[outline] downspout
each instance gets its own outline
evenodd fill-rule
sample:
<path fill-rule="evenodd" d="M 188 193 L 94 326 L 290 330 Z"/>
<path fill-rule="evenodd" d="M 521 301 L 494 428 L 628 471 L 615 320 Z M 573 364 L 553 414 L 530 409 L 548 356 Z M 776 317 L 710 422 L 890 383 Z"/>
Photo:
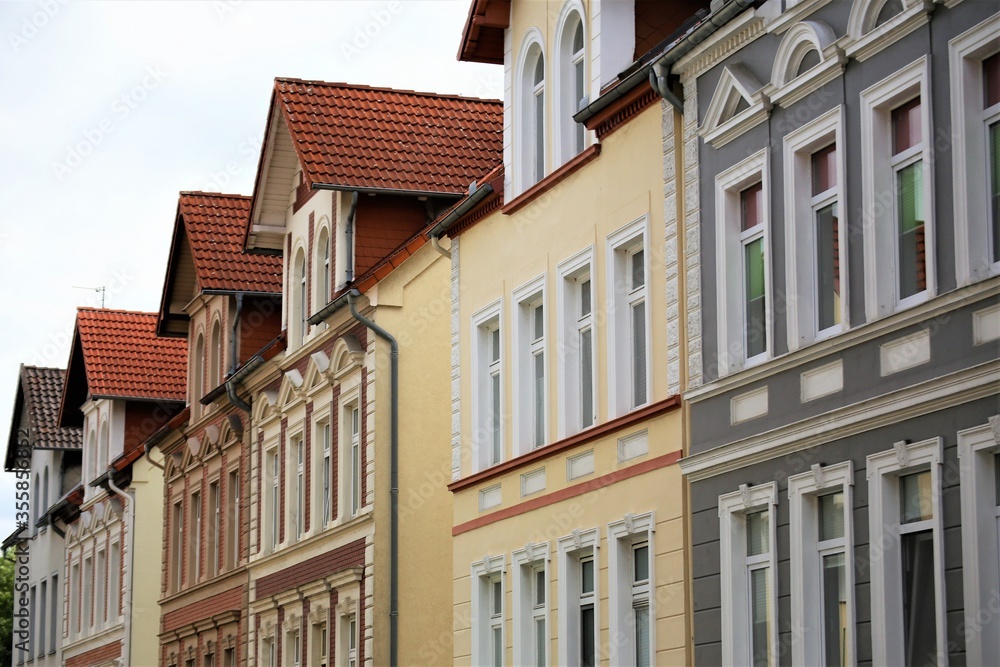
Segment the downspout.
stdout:
<path fill-rule="evenodd" d="M 132 597 L 134 575 L 135 509 L 134 494 L 122 490 L 115 484 L 112 471 L 107 480 L 109 489 L 127 502 L 127 526 L 128 572 L 129 580 L 124 588 L 125 602 L 124 601 L 125 619 L 123 655 L 123 667 L 130 667 L 131 653 Z"/>
<path fill-rule="evenodd" d="M 389 663 L 390 667 L 398 666 L 398 500 L 398 344 L 395 338 L 384 329 L 358 312 L 356 308 L 356 299 L 361 293 L 353 288 L 348 294 L 347 298 L 351 314 L 356 320 L 371 330 L 390 345 L 390 608 Z"/>

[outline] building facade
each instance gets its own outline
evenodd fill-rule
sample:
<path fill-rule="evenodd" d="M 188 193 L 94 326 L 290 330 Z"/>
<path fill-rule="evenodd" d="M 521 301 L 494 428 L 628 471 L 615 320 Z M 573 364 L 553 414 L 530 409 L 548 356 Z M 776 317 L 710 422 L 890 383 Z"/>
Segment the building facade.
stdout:
<path fill-rule="evenodd" d="M 79 308 L 61 399 L 59 426 L 83 429 L 82 484 L 52 511 L 66 523 L 63 620 L 63 663 L 69 667 L 93 667 L 116 665 L 156 665 L 158 648 L 150 639 L 159 633 L 159 584 L 141 573 L 151 563 L 160 563 L 163 478 L 159 465 L 145 454 L 144 443 L 184 406 L 186 378 L 186 341 L 156 337 L 157 314 L 104 309 Z"/>
<path fill-rule="evenodd" d="M 243 364 L 228 381 L 229 400 L 249 407 L 249 590 L 247 665 L 324 665 L 439 664 L 442 655 L 450 655 L 450 578 L 440 564 L 450 558 L 448 494 L 420 495 L 429 480 L 447 481 L 441 470 L 449 455 L 447 423 L 435 417 L 448 411 L 448 267 L 423 236 L 427 224 L 462 195 L 468 182 L 500 158 L 500 105 L 493 101 L 279 78 L 275 83 L 262 155 L 246 228 L 246 252 L 278 252 L 284 257 L 282 335 L 268 350 Z"/>
<path fill-rule="evenodd" d="M 224 380 L 280 333 L 281 313 L 282 261 L 280 256 L 243 253 L 243 241 L 250 204 L 250 197 L 185 191 L 180 195 L 158 322 L 158 334 L 183 338 L 188 342 L 187 379 L 187 409 L 149 440 L 164 454 L 164 500 L 159 664 L 163 667 L 235 667 L 246 663 L 248 580 L 247 568 L 248 528 L 249 458 L 250 435 L 246 427 L 250 417 L 228 399 Z"/>
<path fill-rule="evenodd" d="M 552 2 L 473 2 L 459 58 L 502 64 L 506 76 L 504 160 L 451 215 L 430 232 L 449 236 L 452 265 L 452 492 L 454 496 L 454 665 L 689 665 L 687 606 L 685 493 L 678 462 L 685 451 L 680 392 L 683 380 L 682 277 L 678 251 L 676 164 L 664 169 L 663 151 L 680 137 L 681 117 L 649 84 L 649 60 L 700 7 L 700 3 Z"/>
<path fill-rule="evenodd" d="M 683 87 L 687 177 L 684 184 L 689 354 L 688 385 L 690 451 L 680 465 L 690 484 L 694 665 L 987 665 L 1000 659 L 997 538 L 1000 348 L 998 189 L 1000 17 L 994 2 L 788 1 L 760 3 L 715 3 L 697 41 L 669 53 L 654 66 L 662 77 L 678 77 Z"/>
<path fill-rule="evenodd" d="M 17 509 L 26 513 L 29 519 L 3 545 L 4 550 L 14 545 L 17 569 L 26 564 L 28 573 L 26 581 L 17 578 L 14 593 L 13 649 L 11 653 L 14 663 L 49 667 L 62 666 L 62 630 L 64 542 L 65 533 L 52 517 L 49 509 L 80 483 L 81 429 L 74 427 L 61 428 L 56 425 L 65 370 L 21 365 L 12 422 L 5 458 L 5 471 L 17 473 Z"/>

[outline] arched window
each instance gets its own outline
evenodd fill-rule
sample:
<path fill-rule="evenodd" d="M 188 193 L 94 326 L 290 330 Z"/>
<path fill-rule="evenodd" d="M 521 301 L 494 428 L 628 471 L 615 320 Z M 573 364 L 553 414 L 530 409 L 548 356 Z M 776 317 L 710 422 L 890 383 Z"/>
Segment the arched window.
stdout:
<path fill-rule="evenodd" d="M 572 118 L 579 110 L 582 102 L 587 95 L 586 74 L 586 56 L 584 23 L 578 10 L 571 10 L 563 24 L 560 36 L 558 49 L 559 67 L 559 115 L 557 123 L 559 127 L 560 161 L 564 163 L 585 149 L 586 137 L 586 128 Z"/>
<path fill-rule="evenodd" d="M 192 360 L 192 394 L 190 402 L 192 406 L 197 405 L 204 394 L 204 339 L 203 335 L 199 333 L 195 347 L 194 354 Z"/>
<path fill-rule="evenodd" d="M 318 299 L 319 298 L 318 306 L 321 307 L 329 303 L 331 295 L 331 253 L 329 233 L 326 228 L 322 228 L 319 236 L 318 253 L 318 261 L 317 263 L 320 274 L 317 282 L 319 289 Z"/>
<path fill-rule="evenodd" d="M 97 446 L 96 430 L 91 428 L 87 441 L 87 447 L 84 454 L 85 460 L 85 468 L 84 473 L 88 475 L 88 482 L 96 476 L 94 472 L 96 468 Z"/>
<path fill-rule="evenodd" d="M 35 502 L 33 504 L 33 520 L 29 532 L 33 532 L 35 529 L 34 525 L 40 517 L 41 513 L 42 499 L 40 495 L 41 486 L 40 483 L 40 475 L 36 472 L 35 474 L 33 491 L 36 496 Z"/>
<path fill-rule="evenodd" d="M 220 374 L 223 355 L 222 354 L 222 346 L 221 327 L 219 321 L 216 320 L 212 329 L 210 341 L 209 382 L 210 390 L 220 385 Z"/>
<path fill-rule="evenodd" d="M 521 108 L 520 121 L 520 140 L 521 154 L 518 166 L 520 191 L 524 191 L 545 177 L 546 166 L 545 61 L 541 46 L 538 41 L 532 41 L 526 50 L 522 63 L 519 104 Z"/>
<path fill-rule="evenodd" d="M 294 324 L 294 339 L 300 347 L 304 342 L 307 328 L 308 311 L 306 266 L 304 252 L 300 249 L 296 255 L 293 277 L 294 277 L 293 290 L 294 295 L 291 320 Z"/>
<path fill-rule="evenodd" d="M 41 499 L 41 509 L 46 511 L 49 501 L 49 473 L 48 468 L 46 465 L 43 472 L 43 479 Z"/>

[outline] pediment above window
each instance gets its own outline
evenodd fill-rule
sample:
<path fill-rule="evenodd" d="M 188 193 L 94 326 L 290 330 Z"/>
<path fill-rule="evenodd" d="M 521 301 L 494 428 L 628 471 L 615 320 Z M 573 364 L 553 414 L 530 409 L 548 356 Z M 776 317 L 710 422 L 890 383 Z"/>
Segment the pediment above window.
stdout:
<path fill-rule="evenodd" d="M 855 0 L 848 22 L 846 56 L 863 61 L 887 47 L 919 27 L 927 23 L 934 6 L 933 0 Z"/>
<path fill-rule="evenodd" d="M 835 33 L 827 24 L 817 21 L 803 21 L 790 28 L 783 37 L 776 54 L 770 84 L 765 87 L 765 93 L 773 104 L 787 107 L 802 99 L 839 75 L 846 62 L 846 58 L 836 41 Z"/>
<path fill-rule="evenodd" d="M 771 104 L 761 85 L 754 75 L 741 64 L 735 63 L 725 67 L 698 133 L 715 148 L 719 148 L 760 123 L 768 117 Z"/>

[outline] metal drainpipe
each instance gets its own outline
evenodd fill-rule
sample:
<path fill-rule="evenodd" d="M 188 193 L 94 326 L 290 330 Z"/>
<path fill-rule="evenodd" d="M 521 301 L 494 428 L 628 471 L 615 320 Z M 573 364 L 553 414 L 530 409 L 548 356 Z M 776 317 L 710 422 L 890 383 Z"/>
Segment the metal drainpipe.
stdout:
<path fill-rule="evenodd" d="M 395 338 L 384 329 L 358 312 L 356 308 L 356 298 L 361 294 L 353 288 L 348 294 L 348 302 L 351 314 L 358 321 L 389 343 L 390 347 L 390 524 L 390 610 L 389 663 L 390 667 L 398 666 L 398 492 L 398 344 Z"/>
<path fill-rule="evenodd" d="M 123 654 L 124 660 L 122 664 L 125 667 L 130 667 L 131 653 L 132 597 L 135 556 L 134 558 L 135 509 L 134 494 L 122 490 L 114 483 L 113 472 L 109 470 L 108 481 L 108 486 L 111 491 L 125 499 L 128 508 L 127 513 L 127 545 L 129 562 L 128 567 L 129 580 L 124 588 L 125 601 L 123 606 L 125 610 L 125 621 Z"/>

